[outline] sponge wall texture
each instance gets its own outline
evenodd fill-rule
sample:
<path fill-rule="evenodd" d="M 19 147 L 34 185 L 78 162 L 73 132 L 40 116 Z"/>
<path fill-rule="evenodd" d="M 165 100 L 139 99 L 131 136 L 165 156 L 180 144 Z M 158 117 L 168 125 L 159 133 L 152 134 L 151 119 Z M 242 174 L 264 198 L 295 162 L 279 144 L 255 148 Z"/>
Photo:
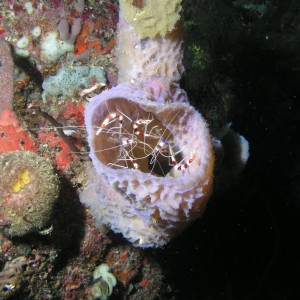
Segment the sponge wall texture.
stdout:
<path fill-rule="evenodd" d="M 151 101 L 153 89 L 147 88 L 145 82 L 142 90 L 138 84 L 123 83 L 96 96 L 86 110 L 85 118 L 90 148 L 90 153 L 95 169 L 90 175 L 88 188 L 80 194 L 81 201 L 89 207 L 98 225 L 105 224 L 116 232 L 122 232 L 125 237 L 136 246 L 145 247 L 158 247 L 163 245 L 180 233 L 192 221 L 200 216 L 205 211 L 206 203 L 212 192 L 214 157 L 209 133 L 205 122 L 200 114 L 185 101 L 180 102 L 160 103 L 156 101 Z M 156 149 L 162 140 L 165 146 L 169 143 L 181 158 L 177 159 L 178 163 L 185 161 L 189 166 L 184 165 L 184 170 L 174 167 L 169 167 L 169 158 L 164 166 L 164 157 L 171 157 L 167 153 L 169 146 L 162 150 L 160 156 Z M 135 127 L 137 118 L 152 120 L 147 127 L 139 125 L 138 130 L 151 135 L 148 139 L 144 137 L 138 139 Z M 99 125 L 104 124 L 111 112 L 120 112 L 124 117 L 121 127 L 117 119 L 113 120 L 99 131 Z M 155 161 L 158 167 L 162 169 L 163 174 L 157 173 L 151 161 Z M 132 157 L 138 166 L 138 170 L 134 167 Z M 179 91 L 173 93 L 176 100 Z M 193 159 L 189 164 L 188 160 L 192 155 Z M 124 146 L 120 145 L 120 140 L 124 141 Z M 128 142 L 132 137 L 133 143 Z M 154 126 L 150 127 L 154 121 Z"/>
<path fill-rule="evenodd" d="M 181 28 L 177 29 L 170 34 L 163 36 L 159 36 L 155 38 L 151 38 L 143 39 L 134 33 L 134 28 L 124 20 L 124 19 L 121 13 L 118 26 L 118 43 L 117 54 L 119 73 L 118 82 L 131 82 L 139 78 L 150 78 L 155 76 L 168 81 L 169 82 L 178 82 L 182 75 L 184 68 L 182 61 L 183 55 Z"/>

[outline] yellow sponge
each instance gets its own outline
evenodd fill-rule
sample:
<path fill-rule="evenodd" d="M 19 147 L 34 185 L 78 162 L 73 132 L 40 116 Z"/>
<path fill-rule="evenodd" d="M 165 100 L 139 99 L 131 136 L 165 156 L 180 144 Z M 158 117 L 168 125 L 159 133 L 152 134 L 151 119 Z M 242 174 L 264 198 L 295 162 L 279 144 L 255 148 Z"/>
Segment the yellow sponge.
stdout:
<path fill-rule="evenodd" d="M 30 182 L 29 173 L 30 172 L 26 169 L 21 171 L 20 172 L 18 178 L 12 185 L 11 187 L 13 192 L 16 193 L 17 193 L 26 185 Z"/>
<path fill-rule="evenodd" d="M 177 22 L 180 18 L 181 5 L 181 0 L 148 0 L 143 8 L 139 8 L 133 5 L 133 0 L 120 0 L 122 13 L 126 21 L 132 25 L 134 32 L 144 38 L 148 37 L 152 38 L 158 35 L 163 36 L 170 32 L 174 29 Z"/>

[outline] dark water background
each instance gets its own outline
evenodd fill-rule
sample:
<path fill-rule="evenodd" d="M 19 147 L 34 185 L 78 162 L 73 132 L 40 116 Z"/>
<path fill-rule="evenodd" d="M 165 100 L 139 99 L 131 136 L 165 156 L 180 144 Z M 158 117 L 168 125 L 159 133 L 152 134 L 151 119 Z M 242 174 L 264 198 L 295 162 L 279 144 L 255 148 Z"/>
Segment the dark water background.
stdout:
<path fill-rule="evenodd" d="M 194 105 L 205 112 L 212 128 L 229 121 L 233 121 L 233 128 L 247 138 L 250 144 L 250 159 L 238 185 L 211 200 L 204 216 L 164 249 L 156 252 L 176 293 L 175 299 L 227 299 L 231 300 L 258 299 L 300 299 L 300 218 L 299 175 L 300 141 L 299 126 L 300 114 L 299 107 L 300 65 L 300 1 L 224 1 L 185 1 L 186 57 L 186 73 L 183 83 Z M 202 57 L 206 57 L 206 62 L 197 65 L 191 45 L 199 46 L 203 50 Z"/>

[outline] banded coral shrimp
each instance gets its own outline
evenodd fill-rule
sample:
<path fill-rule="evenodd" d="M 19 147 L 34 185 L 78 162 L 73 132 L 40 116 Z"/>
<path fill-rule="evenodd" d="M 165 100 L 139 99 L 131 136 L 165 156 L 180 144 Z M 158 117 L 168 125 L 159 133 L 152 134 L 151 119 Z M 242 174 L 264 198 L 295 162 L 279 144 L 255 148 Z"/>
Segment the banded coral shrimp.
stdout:
<path fill-rule="evenodd" d="M 93 122 L 93 134 L 94 152 L 98 159 L 104 164 L 112 168 L 122 168 L 135 169 L 158 176 L 165 176 L 174 168 L 178 171 L 185 171 L 193 161 L 194 152 L 188 157 L 184 157 L 183 152 L 183 147 L 180 147 L 169 128 L 174 121 L 179 112 L 174 114 L 173 118 L 167 124 L 163 124 L 151 110 L 144 110 L 142 106 L 122 98 L 117 98 L 106 101 L 95 115 Z"/>
<path fill-rule="evenodd" d="M 140 108 L 135 104 L 130 104 L 137 106 L 128 110 L 121 108 L 116 103 L 112 109 L 107 107 L 97 124 L 93 127 L 95 148 L 94 150 L 98 158 L 109 167 L 116 168 L 136 169 L 146 173 L 150 173 L 157 176 L 165 176 L 173 169 L 181 172 L 187 169 L 194 159 L 194 152 L 192 152 L 189 157 L 183 157 L 183 149 L 176 141 L 172 133 L 168 128 L 177 116 L 178 112 L 173 116 L 169 123 L 164 125 L 152 112 L 147 112 Z M 50 121 L 59 134 L 69 145 L 73 153 L 83 158 L 87 156 L 88 152 L 80 151 L 73 145 L 70 135 L 80 130 L 86 130 L 86 126 L 71 126 L 73 125 L 62 126 L 50 116 L 40 111 L 45 118 Z M 43 127 L 42 130 L 53 130 L 53 127 Z"/>

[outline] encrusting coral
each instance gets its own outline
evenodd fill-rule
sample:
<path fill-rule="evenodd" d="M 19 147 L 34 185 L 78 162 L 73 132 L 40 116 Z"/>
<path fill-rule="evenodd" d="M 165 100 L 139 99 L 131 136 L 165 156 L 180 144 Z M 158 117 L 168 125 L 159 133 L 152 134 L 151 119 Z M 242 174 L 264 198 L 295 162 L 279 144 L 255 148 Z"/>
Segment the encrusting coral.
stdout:
<path fill-rule="evenodd" d="M 0 203 L 1 213 L 4 217 L 6 221 L 5 228 L 5 232 L 12 236 L 21 236 L 33 231 L 41 229 L 46 226 L 51 214 L 53 205 L 57 198 L 59 193 L 59 181 L 50 163 L 33 152 L 25 151 L 16 151 L 12 152 L 6 152 L 0 155 Z"/>
<path fill-rule="evenodd" d="M 207 201 L 212 193 L 214 158 L 210 135 L 205 122 L 201 115 L 189 104 L 186 94 L 179 86 L 178 81 L 183 73 L 182 56 L 183 56 L 181 26 L 177 19 L 180 8 L 180 1 L 176 1 L 171 19 L 177 20 L 164 31 L 159 30 L 154 34 L 146 33 L 141 34 L 137 27 L 147 28 L 158 19 L 164 20 L 164 14 L 154 9 L 153 4 L 158 1 L 124 1 L 121 4 L 118 32 L 118 43 L 119 85 L 94 97 L 86 109 L 85 118 L 92 161 L 95 169 L 90 171 L 89 184 L 80 196 L 82 202 L 89 206 L 97 224 L 107 225 L 116 232 L 120 232 L 137 247 L 155 247 L 162 246 L 181 232 L 192 221 L 200 216 L 204 212 Z M 127 11 L 138 11 L 137 16 L 147 15 L 147 24 L 128 21 Z M 170 1 L 160 1 L 163 6 Z"/>

